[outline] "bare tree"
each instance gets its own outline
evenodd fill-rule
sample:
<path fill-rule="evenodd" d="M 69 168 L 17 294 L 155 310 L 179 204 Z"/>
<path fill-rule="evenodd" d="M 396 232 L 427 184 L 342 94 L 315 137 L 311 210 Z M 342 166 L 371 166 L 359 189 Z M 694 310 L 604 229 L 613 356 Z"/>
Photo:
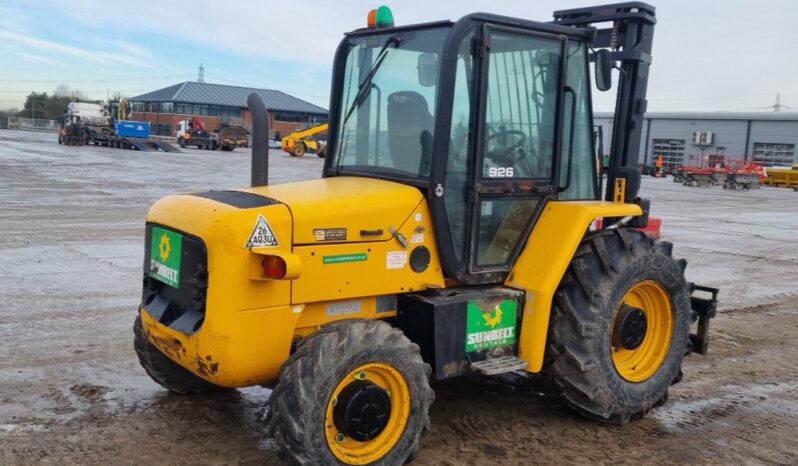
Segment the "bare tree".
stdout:
<path fill-rule="evenodd" d="M 74 99 L 81 100 L 88 100 L 85 94 L 82 90 L 70 88 L 67 84 L 59 84 L 53 92 L 53 97 Z"/>

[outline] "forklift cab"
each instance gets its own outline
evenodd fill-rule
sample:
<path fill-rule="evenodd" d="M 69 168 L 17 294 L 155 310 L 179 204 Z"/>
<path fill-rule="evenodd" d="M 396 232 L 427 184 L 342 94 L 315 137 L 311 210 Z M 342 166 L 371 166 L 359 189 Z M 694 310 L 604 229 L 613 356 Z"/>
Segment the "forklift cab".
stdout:
<path fill-rule="evenodd" d="M 454 23 L 446 21 L 406 27 L 363 29 L 349 34 L 339 48 L 335 61 L 329 156 L 325 163 L 324 176 L 369 176 L 412 185 L 424 190 L 430 203 L 443 265 L 448 275 L 465 284 L 494 283 L 506 278 L 545 203 L 552 200 L 599 200 L 599 188 L 594 154 L 588 44 L 593 30 L 475 13 Z"/>

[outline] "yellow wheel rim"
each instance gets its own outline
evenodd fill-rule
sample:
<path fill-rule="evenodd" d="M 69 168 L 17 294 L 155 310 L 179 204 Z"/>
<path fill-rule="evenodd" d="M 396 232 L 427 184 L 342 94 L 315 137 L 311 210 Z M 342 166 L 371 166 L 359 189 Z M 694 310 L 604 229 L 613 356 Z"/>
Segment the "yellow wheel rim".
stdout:
<path fill-rule="evenodd" d="M 381 363 L 369 363 L 360 366 L 345 376 L 336 387 L 327 405 L 325 419 L 325 433 L 328 446 L 335 457 L 344 463 L 354 465 L 367 464 L 380 459 L 389 453 L 399 440 L 404 432 L 409 417 L 411 401 L 407 382 L 404 377 L 397 369 L 390 365 Z M 333 412 L 342 391 L 353 382 L 365 380 L 377 385 L 388 392 L 391 402 L 390 416 L 385 427 L 379 435 L 369 441 L 361 442 L 345 435 L 337 429 L 333 416 Z"/>
<path fill-rule="evenodd" d="M 647 330 L 642 342 L 636 349 L 629 349 L 622 347 L 611 346 L 613 363 L 620 376 L 631 382 L 642 382 L 653 376 L 659 369 L 665 360 L 669 352 L 674 332 L 674 320 L 670 298 L 667 292 L 661 284 L 652 280 L 645 280 L 634 285 L 624 296 L 622 302 L 614 313 L 613 322 L 618 315 L 618 312 L 623 304 L 642 310 L 647 322 Z"/>

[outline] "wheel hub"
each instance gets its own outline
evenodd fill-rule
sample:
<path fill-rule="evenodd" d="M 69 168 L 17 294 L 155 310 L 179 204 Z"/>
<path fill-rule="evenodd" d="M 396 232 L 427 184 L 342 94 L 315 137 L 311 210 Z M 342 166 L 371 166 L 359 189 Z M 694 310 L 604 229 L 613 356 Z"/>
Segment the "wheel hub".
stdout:
<path fill-rule="evenodd" d="M 386 427 L 390 418 L 391 410 L 391 399 L 389 393 L 381 387 L 367 380 L 356 380 L 345 387 L 338 396 L 333 411 L 333 420 L 337 429 L 346 436 L 358 441 L 363 442 L 370 440 L 378 436 Z"/>
<path fill-rule="evenodd" d="M 619 310 L 615 320 L 612 338 L 612 345 L 617 348 L 623 348 L 629 350 L 637 349 L 644 341 L 647 331 L 648 324 L 646 315 L 642 309 L 625 304 L 624 303 Z"/>

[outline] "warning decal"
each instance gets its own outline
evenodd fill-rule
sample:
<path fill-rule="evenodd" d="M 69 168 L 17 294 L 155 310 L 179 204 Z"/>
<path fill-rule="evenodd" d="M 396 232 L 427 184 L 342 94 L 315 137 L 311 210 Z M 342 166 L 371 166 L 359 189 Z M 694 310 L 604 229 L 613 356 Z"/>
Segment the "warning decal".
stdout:
<path fill-rule="evenodd" d="M 407 251 L 388 251 L 387 254 L 386 265 L 386 269 L 400 269 L 404 268 L 407 261 Z"/>
<path fill-rule="evenodd" d="M 260 214 L 254 229 L 245 247 L 249 249 L 257 247 L 274 246 L 279 246 L 278 241 L 266 219 Z"/>

